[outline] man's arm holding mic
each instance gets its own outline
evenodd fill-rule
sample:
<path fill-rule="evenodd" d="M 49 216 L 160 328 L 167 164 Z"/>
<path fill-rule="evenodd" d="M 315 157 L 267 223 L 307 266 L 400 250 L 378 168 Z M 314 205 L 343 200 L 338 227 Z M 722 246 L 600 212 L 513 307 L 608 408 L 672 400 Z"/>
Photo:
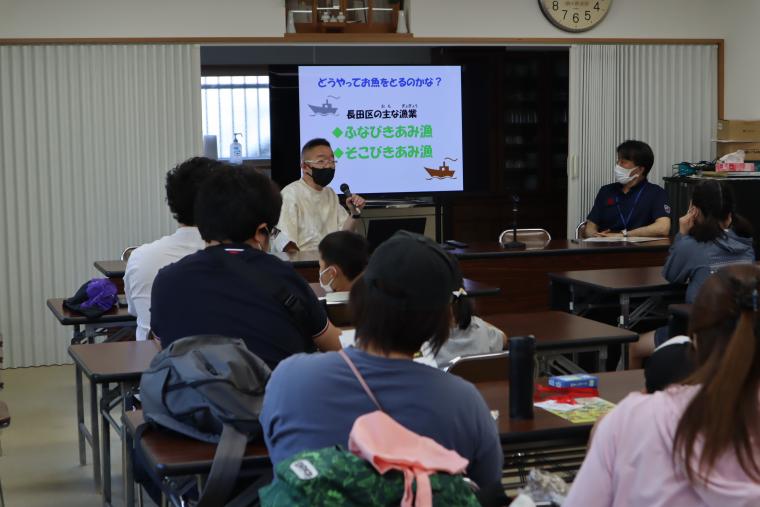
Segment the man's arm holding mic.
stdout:
<path fill-rule="evenodd" d="M 361 211 L 366 204 L 365 199 L 356 194 L 352 194 L 347 184 L 343 183 L 340 188 L 346 198 L 345 201 L 350 213 L 343 225 L 343 230 L 355 232 L 359 232 L 359 226 L 361 218 Z"/>

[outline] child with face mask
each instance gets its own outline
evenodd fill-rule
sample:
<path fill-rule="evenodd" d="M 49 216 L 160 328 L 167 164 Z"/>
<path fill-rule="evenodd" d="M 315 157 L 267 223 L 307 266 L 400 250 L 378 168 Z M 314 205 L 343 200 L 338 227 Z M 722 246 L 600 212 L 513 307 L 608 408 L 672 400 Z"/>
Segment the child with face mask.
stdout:
<path fill-rule="evenodd" d="M 338 231 L 329 234 L 323 238 L 318 247 L 319 255 L 319 284 L 327 294 L 345 293 L 346 297 L 354 281 L 366 267 L 369 259 L 369 246 L 364 236 L 348 231 Z"/>

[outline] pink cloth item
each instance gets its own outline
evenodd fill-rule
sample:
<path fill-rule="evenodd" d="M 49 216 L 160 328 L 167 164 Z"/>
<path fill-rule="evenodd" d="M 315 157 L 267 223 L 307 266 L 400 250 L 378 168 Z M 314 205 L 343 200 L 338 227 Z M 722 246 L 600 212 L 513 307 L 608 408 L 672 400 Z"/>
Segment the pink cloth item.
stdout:
<path fill-rule="evenodd" d="M 369 461 L 381 475 L 392 469 L 403 471 L 405 482 L 401 507 L 428 507 L 432 506 L 432 492 L 429 479 L 430 474 L 438 472 L 453 474 L 464 473 L 469 461 L 456 452 L 445 448 L 430 438 L 418 435 L 398 423 L 385 413 L 379 410 L 363 415 L 356 419 L 349 436 L 348 449 L 356 455 Z M 417 494 L 413 505 L 412 501 L 412 483 L 414 479 L 417 484 Z"/>

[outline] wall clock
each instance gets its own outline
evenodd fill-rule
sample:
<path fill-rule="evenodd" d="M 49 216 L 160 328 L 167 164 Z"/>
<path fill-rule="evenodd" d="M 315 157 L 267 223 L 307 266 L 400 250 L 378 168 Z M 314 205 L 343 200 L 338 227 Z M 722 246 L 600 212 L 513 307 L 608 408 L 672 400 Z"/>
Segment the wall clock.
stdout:
<path fill-rule="evenodd" d="M 541 9 L 546 18 L 554 25 L 562 30 L 570 32 L 580 32 L 589 30 L 594 27 L 602 21 L 606 15 L 611 5 L 612 0 L 538 0 Z"/>

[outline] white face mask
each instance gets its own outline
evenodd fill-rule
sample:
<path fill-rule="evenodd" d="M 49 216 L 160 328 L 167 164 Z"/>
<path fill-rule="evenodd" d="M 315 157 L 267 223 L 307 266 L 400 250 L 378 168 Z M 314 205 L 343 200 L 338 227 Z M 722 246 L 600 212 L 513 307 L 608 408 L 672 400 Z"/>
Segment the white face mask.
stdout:
<path fill-rule="evenodd" d="M 319 282 L 322 289 L 327 293 L 332 293 L 334 290 L 331 284 L 334 282 L 335 276 L 328 282 L 326 283 L 323 282 L 322 279 L 323 274 L 329 270 L 333 268 L 330 266 L 319 272 Z"/>
<path fill-rule="evenodd" d="M 626 169 L 618 164 L 614 167 L 615 181 L 623 185 L 629 183 L 638 177 L 638 175 L 631 176 L 631 172 L 637 168 Z"/>

